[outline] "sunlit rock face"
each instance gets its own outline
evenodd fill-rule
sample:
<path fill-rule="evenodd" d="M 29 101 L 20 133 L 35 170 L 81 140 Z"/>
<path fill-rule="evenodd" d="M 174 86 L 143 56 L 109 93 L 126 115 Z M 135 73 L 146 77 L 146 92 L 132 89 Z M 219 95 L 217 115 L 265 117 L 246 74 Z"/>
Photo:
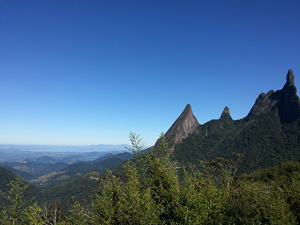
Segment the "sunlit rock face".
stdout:
<path fill-rule="evenodd" d="M 255 103 L 246 118 L 246 119 L 250 120 L 254 116 L 264 113 L 268 113 L 272 111 L 277 112 L 282 123 L 294 123 L 295 125 L 299 125 L 300 119 L 300 102 L 299 98 L 296 93 L 297 93 L 297 89 L 294 83 L 295 77 L 293 71 L 289 70 L 286 77 L 286 82 L 284 86 L 281 90 L 274 92 L 274 90 L 269 91 L 267 94 L 263 93 L 262 92 L 256 100 Z"/>
<path fill-rule="evenodd" d="M 190 104 L 187 104 L 187 105 L 184 110 L 181 114 L 169 129 L 165 134 L 165 138 L 167 142 L 170 142 L 171 146 L 171 153 L 173 153 L 175 145 L 179 143 L 181 143 L 184 138 L 188 137 L 189 134 L 194 133 L 199 125 L 198 121 L 194 115 Z M 155 145 L 156 147 L 158 143 L 158 140 Z"/>

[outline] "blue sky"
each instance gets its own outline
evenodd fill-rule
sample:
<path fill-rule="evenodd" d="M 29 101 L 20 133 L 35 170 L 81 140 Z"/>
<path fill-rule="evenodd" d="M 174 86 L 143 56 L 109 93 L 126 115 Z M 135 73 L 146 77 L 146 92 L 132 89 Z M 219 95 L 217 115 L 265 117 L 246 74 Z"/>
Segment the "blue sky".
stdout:
<path fill-rule="evenodd" d="M 103 144 L 129 144 L 129 131 L 139 133 L 147 146 L 152 146 L 161 132 L 166 132 L 188 103 L 192 106 L 193 111 L 200 124 L 219 118 L 225 106 L 229 107 L 233 119 L 240 119 L 247 115 L 259 94 L 273 89 L 277 90 L 283 87 L 288 69 L 294 69 L 296 87 L 300 88 L 300 1 L 296 0 L 206 1 L 202 0 L 194 1 L 159 1 L 151 0 L 139 1 L 54 0 L 50 1 L 38 0 L 23 1 L 19 0 L 1 0 L 0 8 L 0 144 L 57 144 L 80 145 Z"/>

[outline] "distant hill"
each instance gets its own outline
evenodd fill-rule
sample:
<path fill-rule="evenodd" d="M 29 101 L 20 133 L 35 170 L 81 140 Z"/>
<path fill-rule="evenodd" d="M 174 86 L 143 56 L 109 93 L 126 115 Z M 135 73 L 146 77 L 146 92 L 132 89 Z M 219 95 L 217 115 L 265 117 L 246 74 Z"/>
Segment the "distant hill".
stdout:
<path fill-rule="evenodd" d="M 48 156 L 43 156 L 41 157 L 40 157 L 34 160 L 36 163 L 55 163 L 58 161 L 52 157 Z"/>
<path fill-rule="evenodd" d="M 226 106 L 219 119 L 210 121 L 202 125 L 198 125 L 195 130 L 196 119 L 192 119 L 192 122 L 186 118 L 193 118 L 189 104 L 165 135 L 167 141 L 171 142 L 171 146 L 174 146 L 173 159 L 185 164 L 190 163 L 200 166 L 200 160 L 209 160 L 218 157 L 231 158 L 233 153 L 240 153 L 245 156 L 244 160 L 239 171 L 249 173 L 256 170 L 273 166 L 289 160 L 291 161 L 300 159 L 300 102 L 294 82 L 295 77 L 292 70 L 289 70 L 286 78 L 286 82 L 283 88 L 275 92 L 271 89 L 267 94 L 263 93 L 259 95 L 249 113 L 245 118 L 238 120 L 232 120 L 229 108 Z M 187 133 L 185 130 L 191 130 L 186 137 L 178 134 Z"/>
<path fill-rule="evenodd" d="M 107 169 L 111 170 L 120 165 L 126 160 L 130 159 L 134 156 L 132 154 L 125 152 L 126 153 L 112 154 L 107 154 L 100 158 L 96 160 L 88 162 L 80 162 L 69 165 L 62 169 L 54 171 L 39 177 L 37 177 L 29 181 L 31 183 L 40 186 L 47 186 L 56 184 L 76 177 L 80 177 L 81 175 L 86 173 L 90 171 L 96 171 L 101 173 L 105 173 L 106 168 Z"/>
<path fill-rule="evenodd" d="M 42 175 L 46 174 L 59 170 L 68 166 L 70 165 L 67 163 L 57 162 L 59 163 L 37 163 L 33 161 L 29 161 L 31 162 L 3 162 L 2 165 L 6 165 L 16 170 L 19 170 L 20 172 L 24 172 L 33 174 L 41 176 Z M 22 177 L 22 173 L 19 173 L 21 177 Z M 23 177 L 23 178 L 27 179 L 24 177 Z M 14 172 L 16 171 L 11 171 Z"/>
<path fill-rule="evenodd" d="M 101 156 L 96 159 L 89 162 L 86 162 L 92 164 L 98 162 L 111 158 L 114 154 L 112 153 L 106 153 L 105 155 Z M 127 154 L 129 154 L 128 152 Z"/>

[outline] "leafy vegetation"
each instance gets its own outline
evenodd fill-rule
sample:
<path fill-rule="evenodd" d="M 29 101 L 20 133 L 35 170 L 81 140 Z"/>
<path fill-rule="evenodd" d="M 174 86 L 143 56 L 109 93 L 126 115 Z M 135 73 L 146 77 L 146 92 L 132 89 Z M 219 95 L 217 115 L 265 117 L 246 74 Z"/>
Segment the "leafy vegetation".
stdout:
<path fill-rule="evenodd" d="M 42 224 L 40 212 L 41 210 L 39 206 L 38 207 L 36 203 L 32 205 L 27 205 L 33 201 L 33 199 L 29 200 L 25 200 L 24 195 L 25 190 L 28 188 L 29 184 L 26 185 L 22 179 L 17 176 L 15 181 L 11 181 L 8 185 L 11 189 L 9 190 L 7 194 L 0 190 L 0 194 L 8 204 L 3 204 L 1 207 L 2 210 L 0 214 L 2 219 L 1 220 L 1 224 L 19 224 L 23 223 L 28 224 Z"/>
<path fill-rule="evenodd" d="M 142 143 L 138 135 L 131 133 L 130 137 L 132 142 L 135 159 L 124 163 L 124 176 L 120 177 L 107 170 L 105 175 L 98 179 L 96 191 L 93 195 L 92 202 L 84 202 L 72 197 L 69 198 L 69 208 L 65 211 L 58 200 L 47 204 L 33 203 L 29 204 L 22 197 L 27 186 L 21 179 L 10 182 L 8 193 L 1 192 L 2 196 L 10 202 L 9 208 L 2 208 L 1 215 L 1 224 L 296 224 L 300 222 L 300 162 L 287 162 L 269 169 L 261 170 L 249 175 L 236 173 L 241 166 L 242 154 L 235 154 L 232 159 L 217 158 L 203 162 L 204 172 L 200 172 L 195 166 L 185 166 L 172 161 L 169 154 L 169 147 L 161 134 L 159 145 L 148 152 L 142 152 Z"/>

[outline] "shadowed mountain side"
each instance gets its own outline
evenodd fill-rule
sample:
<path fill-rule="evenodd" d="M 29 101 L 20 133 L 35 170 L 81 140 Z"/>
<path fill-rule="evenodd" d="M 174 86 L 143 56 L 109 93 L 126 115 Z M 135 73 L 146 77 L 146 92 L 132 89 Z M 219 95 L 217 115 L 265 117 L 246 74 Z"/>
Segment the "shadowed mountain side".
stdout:
<path fill-rule="evenodd" d="M 34 174 L 26 172 L 23 172 L 23 171 L 12 168 L 10 166 L 4 165 L 3 166 L 4 168 L 10 171 L 14 174 L 28 181 L 28 180 L 35 179 L 37 177 L 41 176 L 41 174 Z"/>
<path fill-rule="evenodd" d="M 262 93 L 260 94 L 251 110 L 245 119 L 250 120 L 254 115 L 264 114 L 268 113 L 272 111 L 278 111 L 278 113 L 281 123 L 293 123 L 299 125 L 300 111 L 300 102 L 299 98 L 296 93 L 297 93 L 297 89 L 294 84 L 295 77 L 293 71 L 289 70 L 286 77 L 286 82 L 283 88 L 275 92 L 272 90 L 267 93 L 268 94 Z"/>
<path fill-rule="evenodd" d="M 7 185 L 11 180 L 15 180 L 16 176 L 16 175 L 7 169 L 3 167 L 0 164 L 0 178 L 1 176 L 0 183 L 0 190 L 9 190 L 9 187 Z"/>
<path fill-rule="evenodd" d="M 0 165 L 0 190 L 5 193 L 6 193 L 12 188 L 7 185 L 11 182 L 9 181 L 15 181 L 15 180 L 17 176 L 13 173 Z M 36 196 L 40 196 L 40 190 L 39 188 L 32 185 L 29 185 L 29 186 L 26 192 L 25 198 L 27 199 L 31 199 L 35 197 Z M 4 203 L 5 203 L 5 201 L 2 196 L 0 196 L 0 200 L 1 204 Z M 25 184 L 28 184 L 28 182 L 25 182 Z"/>

